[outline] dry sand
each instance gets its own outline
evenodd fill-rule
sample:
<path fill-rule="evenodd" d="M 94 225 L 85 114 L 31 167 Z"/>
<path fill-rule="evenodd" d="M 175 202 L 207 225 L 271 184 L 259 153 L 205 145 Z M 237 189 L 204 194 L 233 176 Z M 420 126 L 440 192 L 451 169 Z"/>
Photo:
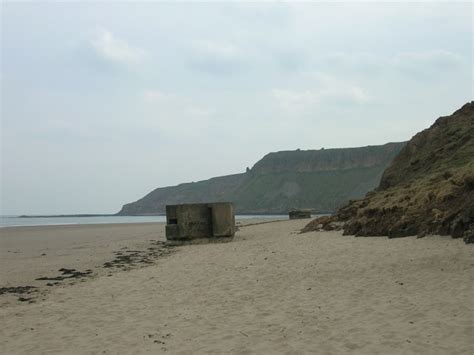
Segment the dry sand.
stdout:
<path fill-rule="evenodd" d="M 100 271 L 102 264 L 115 258 L 114 252 L 129 247 L 144 249 L 149 246 L 151 240 L 165 240 L 163 224 L 155 223 L 144 223 L 142 224 L 111 224 L 20 227 L 0 228 L 0 252 L 1 280 L 0 287 L 24 285 L 43 286 L 45 282 L 36 282 L 34 279 L 42 276 L 57 275 L 60 268 L 74 268 L 78 270 L 94 269 Z"/>
<path fill-rule="evenodd" d="M 41 227 L 6 229 L 0 230 L 1 286 L 39 285 L 39 291 L 29 295 L 35 303 L 20 302 L 12 295 L 0 295 L 1 311 L 0 352 L 4 354 L 21 353 L 226 353 L 416 354 L 474 354 L 473 327 L 473 289 L 474 249 L 458 240 L 436 236 L 396 239 L 343 237 L 337 232 L 316 232 L 300 235 L 295 232 L 308 221 L 301 220 L 269 223 L 242 227 L 232 243 L 183 246 L 159 256 L 162 247 L 157 241 L 163 240 L 165 226 L 161 224 Z M 149 266 L 139 262 L 130 271 L 120 271 L 116 268 L 103 268 L 103 264 L 117 256 L 114 252 L 137 251 L 147 254 L 148 248 L 157 248 Z M 58 275 L 58 268 L 92 269 L 92 276 L 64 281 L 57 286 L 45 287 L 46 281 L 33 281 L 40 275 Z"/>

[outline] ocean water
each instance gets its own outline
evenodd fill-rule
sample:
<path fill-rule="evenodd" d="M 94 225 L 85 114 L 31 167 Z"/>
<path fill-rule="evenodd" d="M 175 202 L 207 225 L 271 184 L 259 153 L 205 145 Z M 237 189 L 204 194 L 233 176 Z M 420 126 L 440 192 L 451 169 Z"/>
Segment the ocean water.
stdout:
<path fill-rule="evenodd" d="M 21 218 L 17 216 L 0 216 L 0 227 L 36 226 L 59 225 L 93 224 L 125 223 L 137 223 L 160 222 L 166 222 L 166 216 L 108 216 L 86 217 L 41 217 Z M 288 219 L 288 215 L 236 215 L 236 220 L 249 219 L 255 218 L 256 219 L 273 219 L 277 220 Z"/>

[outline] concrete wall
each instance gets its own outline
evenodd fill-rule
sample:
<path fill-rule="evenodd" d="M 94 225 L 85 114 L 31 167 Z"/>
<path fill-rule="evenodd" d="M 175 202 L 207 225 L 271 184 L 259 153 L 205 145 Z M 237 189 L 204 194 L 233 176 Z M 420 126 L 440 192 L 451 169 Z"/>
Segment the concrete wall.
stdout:
<path fill-rule="evenodd" d="M 210 240 L 228 238 L 232 239 L 235 233 L 235 223 L 234 208 L 231 203 L 205 203 L 203 204 L 192 204 L 172 205 L 166 206 L 167 217 L 166 236 L 168 241 L 190 242 L 194 240 L 203 239 Z"/>
<path fill-rule="evenodd" d="M 311 218 L 311 210 L 294 210 L 289 212 L 289 219 L 298 219 Z"/>

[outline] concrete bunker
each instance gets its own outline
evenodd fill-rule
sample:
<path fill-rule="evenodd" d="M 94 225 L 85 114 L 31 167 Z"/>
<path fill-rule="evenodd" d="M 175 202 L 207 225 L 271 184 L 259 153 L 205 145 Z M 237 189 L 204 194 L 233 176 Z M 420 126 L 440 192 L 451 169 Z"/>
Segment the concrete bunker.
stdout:
<path fill-rule="evenodd" d="M 310 209 L 294 209 L 289 212 L 289 219 L 302 219 L 311 218 L 311 214 L 312 210 Z"/>
<path fill-rule="evenodd" d="M 204 203 L 190 204 L 170 205 L 166 206 L 166 215 L 167 219 L 166 232 L 166 236 L 168 243 L 177 245 L 182 244 L 231 241 L 235 234 L 235 221 L 234 208 L 232 203 L 222 202 L 217 203 Z"/>

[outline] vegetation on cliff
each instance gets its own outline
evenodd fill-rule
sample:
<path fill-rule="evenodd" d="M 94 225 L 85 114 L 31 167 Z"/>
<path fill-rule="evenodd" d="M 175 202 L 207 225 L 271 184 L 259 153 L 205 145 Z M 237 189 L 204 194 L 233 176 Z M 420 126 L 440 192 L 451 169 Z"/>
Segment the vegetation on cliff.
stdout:
<path fill-rule="evenodd" d="M 465 105 L 450 116 L 441 117 L 429 128 L 415 135 L 402 150 L 383 174 L 379 187 L 374 191 L 368 193 L 364 199 L 350 202 L 329 219 L 311 221 L 302 231 L 337 228 L 343 223 L 344 234 L 360 236 L 380 236 L 399 237 L 413 235 L 439 234 L 465 238 L 466 242 L 474 242 L 474 101 Z"/>
<path fill-rule="evenodd" d="M 247 173 L 218 177 L 203 181 L 156 189 L 138 201 L 124 205 L 118 215 L 150 215 L 164 213 L 167 204 L 229 201 L 234 203 L 237 213 L 261 214 L 266 213 L 286 213 L 293 208 L 310 208 L 317 212 L 332 212 L 351 199 L 359 198 L 378 184 L 384 170 L 401 149 L 405 143 L 390 143 L 380 146 L 372 146 L 357 148 L 285 151 L 268 154 L 259 161 Z"/>

